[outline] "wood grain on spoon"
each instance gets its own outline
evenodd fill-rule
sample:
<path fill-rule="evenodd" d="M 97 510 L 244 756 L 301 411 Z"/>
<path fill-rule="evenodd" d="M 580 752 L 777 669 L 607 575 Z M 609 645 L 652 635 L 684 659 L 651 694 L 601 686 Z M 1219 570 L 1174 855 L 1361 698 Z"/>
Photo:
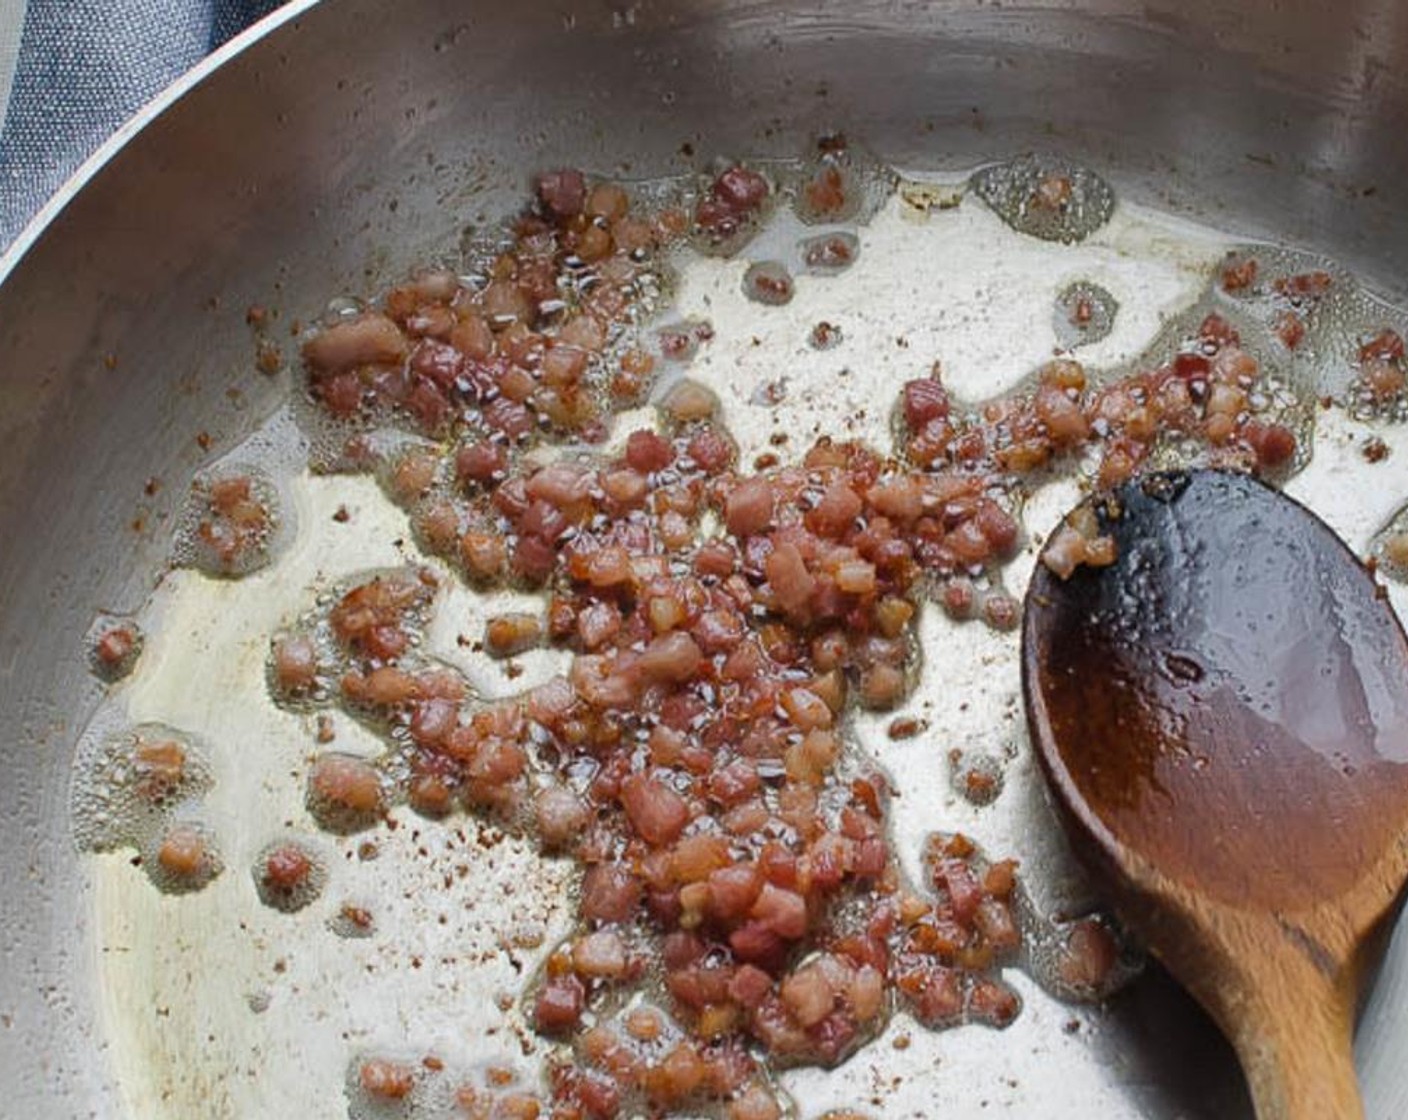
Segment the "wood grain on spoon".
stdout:
<path fill-rule="evenodd" d="M 1153 476 L 1095 504 L 1102 532 L 1114 536 L 1117 558 L 1108 568 L 1079 567 L 1064 581 L 1039 563 L 1028 594 L 1023 637 L 1023 682 L 1033 742 L 1076 844 L 1102 877 L 1121 916 L 1218 1021 L 1239 1052 L 1261 1120 L 1346 1120 L 1363 1116 L 1351 1058 L 1353 1016 L 1375 935 L 1394 908 L 1408 865 L 1408 641 L 1372 577 L 1326 525 L 1298 504 L 1244 475 L 1202 471 Z"/>

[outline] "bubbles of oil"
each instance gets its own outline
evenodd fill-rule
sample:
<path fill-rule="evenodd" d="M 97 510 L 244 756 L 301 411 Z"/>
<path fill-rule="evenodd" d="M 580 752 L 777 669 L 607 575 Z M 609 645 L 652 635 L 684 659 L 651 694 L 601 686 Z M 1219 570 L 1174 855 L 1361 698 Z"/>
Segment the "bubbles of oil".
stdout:
<path fill-rule="evenodd" d="M 784 376 L 772 381 L 758 383 L 749 399 L 750 403 L 759 407 L 776 407 L 787 399 L 789 391 L 789 379 Z"/>
<path fill-rule="evenodd" d="M 736 255 L 753 239 L 775 210 L 779 193 L 774 179 L 757 168 L 730 159 L 716 159 L 711 172 L 700 178 L 686 200 L 693 213 L 689 243 L 700 255 L 727 258 Z"/>
<path fill-rule="evenodd" d="M 371 470 L 402 441 L 403 437 L 389 426 L 393 422 L 389 415 L 376 417 L 385 427 L 375 428 L 369 416 L 334 417 L 306 391 L 294 394 L 291 406 L 293 414 L 308 443 L 307 463 L 312 472 L 320 474 L 356 474 Z"/>
<path fill-rule="evenodd" d="M 349 1063 L 346 1080 L 349 1120 L 408 1120 L 418 1114 L 423 1078 L 415 1062 L 368 1055 L 355 1058 Z"/>
<path fill-rule="evenodd" d="M 589 198 L 605 186 L 632 204 L 608 234 L 604 218 L 588 228 L 606 242 L 580 254 L 572 239 L 544 242 L 543 234 L 517 236 L 510 221 L 466 233 L 457 270 L 437 269 L 414 276 L 360 310 L 388 315 L 410 331 L 405 358 L 360 370 L 354 385 L 342 379 L 305 376 L 293 408 L 310 444 L 308 464 L 319 473 L 360 473 L 376 468 L 395 445 L 388 432 L 456 438 L 491 428 L 505 431 L 521 446 L 602 441 L 608 436 L 615 409 L 639 400 L 650 390 L 658 357 L 649 332 L 674 292 L 676 277 L 669 263 L 670 252 L 683 242 L 690 222 L 685 210 L 712 194 L 714 179 L 695 185 L 678 176 L 631 183 L 628 188 L 589 179 Z M 493 326 L 498 335 L 487 340 L 446 342 L 436 333 L 424 338 L 415 319 L 455 317 Z M 504 256 L 531 264 L 539 283 L 525 309 L 523 291 L 498 277 Z M 700 234 L 696 248 L 709 253 L 733 253 L 756 228 L 762 214 L 749 211 L 736 234 L 717 242 Z M 338 381 L 339 415 L 333 416 L 316 398 L 329 381 Z M 585 367 L 564 373 L 565 355 L 579 352 Z M 544 376 L 536 386 L 529 372 L 541 368 Z M 519 333 L 529 318 L 534 330 Z M 436 386 L 428 397 L 426 377 Z"/>
<path fill-rule="evenodd" d="M 666 361 L 687 364 L 698 354 L 700 347 L 714 338 L 714 329 L 711 322 L 704 319 L 692 318 L 663 326 L 656 332 L 655 341 L 661 358 Z"/>
<path fill-rule="evenodd" d="M 540 1085 L 528 1090 L 518 1085 L 508 1062 L 492 1064 L 476 1058 L 473 1069 L 452 1070 L 443 1059 L 432 1053 L 413 1056 L 401 1046 L 379 1053 L 364 1053 L 351 1058 L 344 1081 L 349 1120 L 487 1120 L 522 1120 L 548 1116 L 549 1106 L 544 1104 Z M 630 1115 L 623 1108 L 610 1115 Z"/>
<path fill-rule="evenodd" d="M 127 616 L 104 613 L 99 614 L 89 628 L 85 639 L 90 668 L 97 677 L 109 683 L 119 680 L 130 674 L 141 654 L 145 639 L 144 633 L 135 620 Z"/>
<path fill-rule="evenodd" d="M 970 187 L 1004 222 L 1018 232 L 1044 240 L 1070 244 L 1081 241 L 1105 224 L 1113 212 L 1116 197 L 1107 182 L 1092 170 L 1052 155 L 1037 154 L 1021 156 L 1004 163 L 983 168 L 971 177 Z"/>
<path fill-rule="evenodd" d="M 1231 331 L 1227 351 L 1247 354 L 1256 362 L 1250 373 L 1222 379 L 1246 388 L 1237 421 L 1285 427 L 1294 437 L 1295 445 L 1289 461 L 1261 470 L 1262 477 L 1279 483 L 1304 468 L 1312 457 L 1319 379 L 1307 355 L 1289 351 L 1279 340 L 1268 316 L 1244 299 L 1228 299 L 1214 279 L 1195 303 L 1167 321 L 1156 337 L 1131 364 L 1134 370 L 1154 370 L 1172 363 L 1204 362 L 1217 348 L 1200 339 L 1211 323 L 1219 323 L 1217 331 Z M 1147 459 L 1148 471 L 1176 471 L 1210 464 L 1248 469 L 1256 465 L 1254 459 L 1240 458 L 1229 449 L 1190 434 L 1172 429 L 1161 431 Z M 1206 408 L 1216 380 L 1207 368 L 1184 378 L 1195 406 Z"/>
<path fill-rule="evenodd" d="M 307 781 L 305 803 L 310 814 L 320 827 L 335 834 L 350 834 L 370 828 L 381 819 L 387 806 L 388 799 L 385 779 L 376 766 L 366 759 L 339 752 L 325 752 L 317 757 L 310 769 Z"/>
<path fill-rule="evenodd" d="M 267 683 L 271 696 L 278 705 L 293 710 L 309 710 L 326 702 L 330 695 L 333 684 L 327 669 L 333 662 L 318 635 L 300 630 L 278 632 L 271 640 L 271 649 L 266 671 Z"/>
<path fill-rule="evenodd" d="M 725 1092 L 710 1091 L 707 1077 L 703 1084 L 689 1085 L 688 1070 L 698 1060 L 699 1040 L 665 1009 L 673 1001 L 663 986 L 649 994 L 638 993 L 619 1005 L 595 1014 L 596 1028 L 577 1037 L 570 1051 L 577 1068 L 589 1077 L 605 1079 L 617 1093 L 613 1115 L 636 1117 L 668 1115 L 701 1120 L 721 1120 L 738 1115 L 771 1116 L 779 1120 L 793 1120 L 800 1115 L 795 1103 L 765 1070 L 741 1071 L 731 1080 L 737 1086 Z M 532 1109 L 510 1111 L 505 1105 L 511 1100 L 522 1100 L 524 1095 L 507 1089 L 500 1079 L 491 1079 L 489 1088 L 481 1090 L 471 1085 L 461 1089 L 459 1101 L 468 1101 L 483 1111 L 467 1110 L 472 1116 L 537 1115 Z M 621 1077 L 625 1070 L 635 1071 L 635 1076 Z"/>
<path fill-rule="evenodd" d="M 71 810 L 75 842 L 81 850 L 101 852 L 127 847 L 154 852 L 176 812 L 190 806 L 214 784 L 206 752 L 187 734 L 161 724 L 149 723 L 130 728 L 115 728 L 108 722 L 116 717 L 104 710 L 80 740 L 75 766 Z"/>
<path fill-rule="evenodd" d="M 742 282 L 744 294 L 752 301 L 769 306 L 781 306 L 790 302 L 795 294 L 795 283 L 787 267 L 779 261 L 765 261 L 752 264 L 745 273 Z"/>
<path fill-rule="evenodd" d="M 839 325 L 828 321 L 818 321 L 808 335 L 808 345 L 814 350 L 823 351 L 835 348 L 844 340 L 843 328 Z"/>
<path fill-rule="evenodd" d="M 841 133 L 827 133 L 817 137 L 802 160 L 786 178 L 795 214 L 805 224 L 866 223 L 877 213 L 897 187 L 898 175 L 862 146 L 852 143 Z"/>
<path fill-rule="evenodd" d="M 972 840 L 960 833 L 933 832 L 925 838 L 921 864 L 927 889 L 936 892 L 939 900 L 933 912 L 939 921 L 951 920 L 957 898 L 967 897 L 975 908 L 987 908 L 981 921 L 974 922 L 974 929 L 982 932 L 971 944 L 981 950 L 983 963 L 958 975 L 959 986 L 954 996 L 926 1009 L 923 996 L 914 1008 L 920 1021 L 933 1030 L 976 1021 L 997 1027 L 1007 1026 L 1020 1014 L 1021 998 L 1001 980 L 1000 969 L 1005 965 L 1016 962 L 1023 950 L 1022 913 L 1028 907 L 1012 860 L 992 863 Z"/>
<path fill-rule="evenodd" d="M 1059 345 L 1066 350 L 1100 341 L 1109 335 L 1113 327 L 1118 304 L 1114 297 L 1103 287 L 1086 281 L 1078 281 L 1069 285 L 1058 294 L 1053 313 L 1053 325 Z"/>
<path fill-rule="evenodd" d="M 1379 573 L 1398 582 L 1408 582 L 1408 506 L 1399 509 L 1373 537 L 1369 545 L 1369 554 L 1375 561 Z"/>
<path fill-rule="evenodd" d="M 965 752 L 955 749 L 949 753 L 950 769 L 950 782 L 955 793 L 974 805 L 987 805 L 995 801 L 1002 791 L 1004 779 L 1004 769 L 1001 760 L 991 755 L 973 752 Z"/>
<path fill-rule="evenodd" d="M 1252 244 L 1234 248 L 1222 265 L 1213 290 L 1224 306 L 1237 308 L 1260 325 L 1267 337 L 1285 354 L 1292 379 L 1307 396 L 1336 400 L 1357 420 L 1401 422 L 1408 419 L 1402 339 L 1408 326 L 1402 311 L 1364 289 L 1346 270 L 1322 256 L 1275 246 Z"/>
<path fill-rule="evenodd" d="M 809 273 L 819 275 L 836 275 L 848 269 L 859 258 L 860 246 L 858 237 L 851 232 L 840 231 L 819 235 L 803 240 L 798 247 L 805 270 Z"/>
<path fill-rule="evenodd" d="M 260 852 L 253 864 L 251 872 L 260 901 L 271 908 L 286 913 L 293 913 L 305 908 L 320 896 L 326 885 L 328 877 L 326 862 L 312 846 L 299 838 L 285 838 L 270 842 Z"/>
<path fill-rule="evenodd" d="M 272 700 L 282 708 L 304 713 L 327 706 L 337 698 L 339 687 L 352 663 L 334 628 L 334 613 L 371 610 L 387 596 L 400 596 L 401 608 L 395 612 L 395 623 L 405 643 L 400 655 L 403 666 L 421 660 L 420 652 L 425 642 L 424 634 L 436 588 L 433 576 L 420 569 L 410 567 L 364 570 L 319 596 L 314 608 L 271 639 L 266 675 Z M 351 705 L 360 718 L 371 718 L 374 713 L 360 705 Z M 453 671 L 436 661 L 436 668 Z"/>
<path fill-rule="evenodd" d="M 155 887 L 167 894 L 193 893 L 202 889 L 223 871 L 223 860 L 214 835 L 207 825 L 197 820 L 174 820 L 158 838 L 142 847 L 142 867 Z"/>
<path fill-rule="evenodd" d="M 237 578 L 261 569 L 270 563 L 276 541 L 290 536 L 284 521 L 278 489 L 261 468 L 228 461 L 200 475 L 194 481 L 177 530 L 173 551 L 173 564 L 197 568 L 214 577 Z"/>
<path fill-rule="evenodd" d="M 327 928 L 335 935 L 341 938 L 351 940 L 367 939 L 375 934 L 377 927 L 374 911 L 368 904 L 358 901 L 345 901 L 327 921 Z"/>
<path fill-rule="evenodd" d="M 664 388 L 656 401 L 662 420 L 676 430 L 692 423 L 708 420 L 716 415 L 719 409 L 718 395 L 706 385 L 690 378 L 680 378 Z"/>
<path fill-rule="evenodd" d="M 962 835 L 934 833 L 927 836 L 922 860 L 928 877 L 942 867 L 957 841 L 960 850 L 969 851 L 965 859 L 975 878 L 991 888 L 994 876 L 1011 879 L 1005 896 L 1016 939 L 996 963 L 1018 966 L 1043 988 L 1061 998 L 1081 1002 L 1100 1002 L 1128 984 L 1144 968 L 1145 956 L 1113 919 L 1104 914 L 1089 914 L 1077 917 L 1059 914 L 1043 914 L 1036 909 L 1011 860 L 993 864 Z"/>
<path fill-rule="evenodd" d="M 1060 998 L 1078 1002 L 1096 1003 L 1105 1000 L 1131 982 L 1143 969 L 1147 958 L 1112 919 L 1102 913 L 1073 918 L 1039 916 L 1028 908 L 1023 915 L 1024 933 L 1024 968 L 1037 983 Z"/>
<path fill-rule="evenodd" d="M 411 509 L 447 482 L 446 462 L 436 446 L 426 441 L 408 439 L 389 454 L 381 455 L 375 469 L 375 476 L 383 491 L 392 502 L 402 509 Z"/>

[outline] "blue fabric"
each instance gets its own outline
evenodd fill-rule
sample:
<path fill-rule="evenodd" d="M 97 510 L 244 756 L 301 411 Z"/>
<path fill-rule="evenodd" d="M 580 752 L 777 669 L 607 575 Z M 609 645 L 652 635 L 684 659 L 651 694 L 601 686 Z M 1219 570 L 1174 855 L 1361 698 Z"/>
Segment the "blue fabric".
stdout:
<path fill-rule="evenodd" d="M 13 85 L 0 139 L 0 248 L 10 243 L 33 215 L 83 160 L 144 103 L 231 36 L 280 5 L 281 0 L 29 0 Z"/>

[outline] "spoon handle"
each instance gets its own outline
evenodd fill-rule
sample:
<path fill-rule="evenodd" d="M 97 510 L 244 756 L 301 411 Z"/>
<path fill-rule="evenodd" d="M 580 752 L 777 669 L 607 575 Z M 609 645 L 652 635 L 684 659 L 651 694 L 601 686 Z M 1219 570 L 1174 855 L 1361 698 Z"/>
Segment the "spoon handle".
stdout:
<path fill-rule="evenodd" d="M 1307 977 L 1304 970 L 1292 967 L 1288 973 L 1263 977 L 1261 1006 L 1252 1014 L 1245 1015 L 1233 1039 L 1247 1077 L 1258 1120 L 1363 1120 L 1364 1113 L 1353 1062 L 1351 1016 L 1346 999 L 1321 975 Z"/>

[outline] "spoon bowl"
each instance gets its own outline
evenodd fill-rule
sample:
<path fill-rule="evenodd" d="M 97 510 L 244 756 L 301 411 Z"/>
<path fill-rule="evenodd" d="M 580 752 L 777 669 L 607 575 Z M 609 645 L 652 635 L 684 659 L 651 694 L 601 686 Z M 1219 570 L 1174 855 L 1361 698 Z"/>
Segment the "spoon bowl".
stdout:
<path fill-rule="evenodd" d="M 1350 1054 L 1354 1014 L 1377 934 L 1395 907 L 1408 864 L 1408 641 L 1380 586 L 1331 529 L 1304 507 L 1248 475 L 1207 470 L 1148 475 L 1088 503 L 1071 521 L 1113 543 L 1113 561 L 1102 566 L 1038 564 L 1027 595 L 1022 642 L 1023 686 L 1032 740 L 1068 830 L 1122 919 L 1216 1019 L 1239 1053 L 1260 1120 L 1353 1120 L 1363 1115 Z M 1087 553 L 1109 561 L 1111 549 L 1104 541 Z"/>

